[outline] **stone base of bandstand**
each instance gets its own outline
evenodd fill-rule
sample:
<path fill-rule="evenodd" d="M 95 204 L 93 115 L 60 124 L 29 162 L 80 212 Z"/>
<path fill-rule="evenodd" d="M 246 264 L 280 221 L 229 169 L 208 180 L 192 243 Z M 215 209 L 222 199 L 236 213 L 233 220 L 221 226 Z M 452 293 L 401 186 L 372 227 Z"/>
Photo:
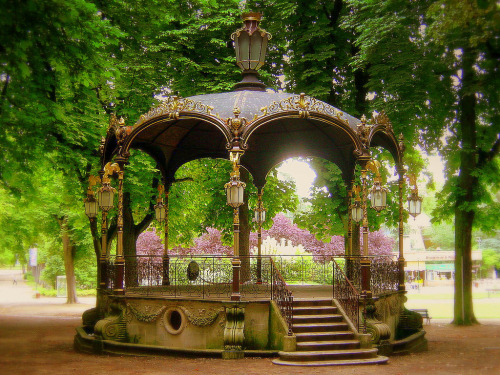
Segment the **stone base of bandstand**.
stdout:
<path fill-rule="evenodd" d="M 125 355 L 172 355 L 234 359 L 252 356 L 263 357 L 277 357 L 279 351 L 295 351 L 295 336 L 288 336 L 288 328 L 275 302 L 265 298 L 257 298 L 236 302 L 215 298 L 184 298 L 155 295 L 142 296 L 138 294 L 113 295 L 104 293 L 99 296 L 98 308 L 83 313 L 83 326 L 78 328 L 74 341 L 76 349 L 84 352 Z M 358 336 L 364 347 L 377 347 L 381 355 L 404 354 L 426 350 L 427 345 L 420 315 L 404 309 L 406 298 L 403 292 L 389 294 L 373 299 L 368 307 L 360 306 L 360 322 L 365 322 L 366 326 L 360 325 Z M 331 298 L 331 286 L 304 286 L 291 287 L 296 298 Z"/>

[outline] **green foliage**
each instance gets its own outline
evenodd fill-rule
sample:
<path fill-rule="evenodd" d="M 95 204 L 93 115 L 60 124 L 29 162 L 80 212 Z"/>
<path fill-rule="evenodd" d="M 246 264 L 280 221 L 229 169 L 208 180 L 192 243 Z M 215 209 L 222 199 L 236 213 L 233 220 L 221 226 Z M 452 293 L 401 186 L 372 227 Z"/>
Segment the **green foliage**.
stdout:
<path fill-rule="evenodd" d="M 217 228 L 222 231 L 224 243 L 230 243 L 232 239 L 233 210 L 227 206 L 224 186 L 229 180 L 231 170 L 230 161 L 219 159 L 199 159 L 183 165 L 177 172 L 175 176 L 176 180 L 181 181 L 172 185 L 169 197 L 169 242 L 173 245 L 190 246 L 195 238 L 204 233 L 207 227 Z M 276 213 L 288 210 L 293 211 L 297 207 L 298 199 L 295 190 L 295 183 L 284 181 L 278 179 L 276 169 L 269 173 L 263 196 L 263 201 L 266 208 L 268 217 L 273 217 Z M 246 189 L 246 195 L 250 208 L 255 207 L 256 203 L 257 190 L 253 184 L 250 176 Z M 272 224 L 269 219 L 263 226 L 269 228 Z M 249 215 L 254 215 L 251 210 Z"/>
<path fill-rule="evenodd" d="M 482 258 L 481 271 L 483 272 L 487 272 L 491 270 L 492 268 L 496 269 L 500 269 L 500 249 L 492 250 L 494 249 L 487 249 L 482 251 Z"/>
<path fill-rule="evenodd" d="M 446 251 L 454 250 L 455 246 L 454 226 L 450 223 L 441 223 L 439 224 L 435 224 L 428 228 L 424 229 L 423 233 L 430 243 L 429 250 L 448 250 Z"/>

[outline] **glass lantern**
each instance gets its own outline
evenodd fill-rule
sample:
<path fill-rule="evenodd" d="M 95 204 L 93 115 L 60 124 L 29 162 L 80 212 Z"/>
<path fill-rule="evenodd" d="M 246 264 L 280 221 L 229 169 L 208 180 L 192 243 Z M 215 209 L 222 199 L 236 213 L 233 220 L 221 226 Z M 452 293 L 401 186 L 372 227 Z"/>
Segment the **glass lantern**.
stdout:
<path fill-rule="evenodd" d="M 102 211 L 106 212 L 112 209 L 114 205 L 114 194 L 116 190 L 108 184 L 105 184 L 99 189 L 98 194 L 99 202 L 99 206 Z"/>
<path fill-rule="evenodd" d="M 246 184 L 237 179 L 231 179 L 225 186 L 226 193 L 227 199 L 227 204 L 233 208 L 237 208 L 244 204 L 244 189 Z"/>
<path fill-rule="evenodd" d="M 387 204 L 387 189 L 381 186 L 380 182 L 376 181 L 373 186 L 370 192 L 371 207 L 377 211 L 378 212 L 386 208 Z"/>
<path fill-rule="evenodd" d="M 415 218 L 421 213 L 422 198 L 418 196 L 418 193 L 414 192 L 412 192 L 412 193 L 408 199 L 408 208 L 409 214 Z"/>
<path fill-rule="evenodd" d="M 96 218 L 98 213 L 98 203 L 93 195 L 89 195 L 86 199 L 84 199 L 85 210 L 85 214 L 91 219 Z"/>
<path fill-rule="evenodd" d="M 258 207 L 254 212 L 254 221 L 259 224 L 261 224 L 265 222 L 266 216 L 266 211 L 264 208 L 260 207 Z"/>
<path fill-rule="evenodd" d="M 352 204 L 351 215 L 353 220 L 358 223 L 359 222 L 363 219 L 363 209 L 360 201 L 355 201 L 353 205 Z"/>
<path fill-rule="evenodd" d="M 160 223 L 164 222 L 166 218 L 166 208 L 162 200 L 158 200 L 157 204 L 154 206 L 155 212 L 155 216 L 156 220 Z"/>
<path fill-rule="evenodd" d="M 235 47 L 237 65 L 244 71 L 256 71 L 262 67 L 265 61 L 267 45 L 270 38 L 270 34 L 260 28 L 259 23 L 262 17 L 260 13 L 245 13 L 242 17 L 244 22 L 244 26 L 233 34 L 232 37 Z"/>

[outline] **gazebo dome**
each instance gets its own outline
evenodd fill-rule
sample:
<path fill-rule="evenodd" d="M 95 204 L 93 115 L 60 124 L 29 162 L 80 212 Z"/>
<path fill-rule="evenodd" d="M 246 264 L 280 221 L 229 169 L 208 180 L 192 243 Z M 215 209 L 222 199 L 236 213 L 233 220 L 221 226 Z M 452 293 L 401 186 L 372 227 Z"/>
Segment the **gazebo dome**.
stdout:
<path fill-rule="evenodd" d="M 134 126 L 122 132 L 121 140 L 118 131 L 108 133 L 108 140 L 104 151 L 103 166 L 117 153 L 127 153 L 130 148 L 142 149 L 155 159 L 167 182 L 173 179 L 176 170 L 184 163 L 199 158 L 228 158 L 228 149 L 236 137 L 244 152 L 241 163 L 253 176 L 256 185 L 262 187 L 271 168 L 287 158 L 297 156 L 312 156 L 324 158 L 338 165 L 346 181 L 350 180 L 358 157 L 369 153 L 370 144 L 380 145 L 390 150 L 399 163 L 399 147 L 389 122 L 384 115 L 374 118 L 371 125 L 323 102 L 303 94 L 298 95 L 281 92 L 246 90 L 241 88 L 237 91 L 214 94 L 199 95 L 186 98 L 170 97 L 141 117 Z M 237 122 L 238 130 L 233 127 Z"/>
<path fill-rule="evenodd" d="M 249 13 L 244 16 L 244 27 L 233 34 L 238 64 L 243 70 L 243 80 L 235 85 L 233 92 L 199 95 L 186 98 L 170 97 L 141 117 L 132 128 L 115 121 L 102 148 L 102 167 L 115 156 L 127 159 L 131 148 L 141 149 L 153 157 L 156 161 L 167 186 L 173 181 L 175 173 L 180 166 L 189 161 L 201 158 L 227 158 L 230 150 L 236 151 L 242 158 L 237 162 L 252 174 L 256 186 L 263 187 L 268 173 L 278 163 L 288 158 L 299 156 L 319 157 L 333 162 L 340 168 L 345 182 L 349 184 L 352 180 L 356 163 L 370 160 L 370 146 L 382 146 L 391 152 L 397 165 L 401 165 L 403 149 L 394 135 L 391 124 L 384 114 L 378 115 L 367 122 L 365 118 L 358 119 L 326 103 L 303 94 L 299 95 L 266 90 L 265 85 L 259 81 L 257 70 L 265 61 L 265 47 L 271 36 L 259 27 L 260 14 Z"/>

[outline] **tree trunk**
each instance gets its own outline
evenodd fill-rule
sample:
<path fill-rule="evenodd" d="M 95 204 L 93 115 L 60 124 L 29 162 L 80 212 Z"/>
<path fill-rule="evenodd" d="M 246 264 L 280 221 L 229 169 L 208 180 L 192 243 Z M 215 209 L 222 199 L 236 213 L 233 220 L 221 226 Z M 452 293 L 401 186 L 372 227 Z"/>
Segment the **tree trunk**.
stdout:
<path fill-rule="evenodd" d="M 241 258 L 241 268 L 240 281 L 243 282 L 249 281 L 251 279 L 250 260 L 249 243 L 250 231 L 249 218 L 248 195 L 248 189 L 245 189 L 244 194 L 244 203 L 239 209 L 240 230 L 239 241 L 239 250 Z M 246 169 L 242 168 L 240 170 L 240 175 L 241 181 L 246 183 L 248 186 L 249 180 L 249 173 Z"/>
<path fill-rule="evenodd" d="M 476 100 L 473 88 L 474 80 L 474 72 L 473 67 L 475 60 L 476 54 L 468 48 L 464 48 L 462 59 L 462 69 L 463 75 L 459 101 L 461 146 L 460 153 L 460 166 L 455 207 L 455 275 L 454 324 L 459 325 L 469 325 L 477 323 L 473 310 L 472 287 L 472 261 L 471 257 L 472 241 L 472 231 L 475 212 L 473 208 L 474 200 L 474 190 L 478 188 L 479 181 L 475 173 L 477 160 L 476 129 L 476 115 L 475 110 Z"/>
<path fill-rule="evenodd" d="M 96 285 L 99 286 L 100 280 L 100 273 L 101 275 L 100 268 L 101 245 L 102 245 L 100 240 L 99 231 L 97 227 L 98 223 L 97 218 L 95 218 L 90 220 L 90 226 L 93 242 L 94 250 L 96 257 L 97 270 L 96 279 Z"/>
<path fill-rule="evenodd" d="M 138 264 L 136 256 L 136 243 L 138 235 L 136 231 L 130 201 L 130 193 L 124 193 L 123 210 L 123 246 L 125 261 L 125 287 L 133 287 L 138 286 Z"/>
<path fill-rule="evenodd" d="M 76 249 L 73 241 L 69 233 L 67 221 L 67 217 L 59 218 L 60 229 L 61 227 L 61 235 L 63 247 L 64 261 L 65 270 L 67 286 L 67 303 L 69 304 L 78 303 L 77 295 L 76 290 L 76 283 L 74 267 L 74 258 Z"/>

